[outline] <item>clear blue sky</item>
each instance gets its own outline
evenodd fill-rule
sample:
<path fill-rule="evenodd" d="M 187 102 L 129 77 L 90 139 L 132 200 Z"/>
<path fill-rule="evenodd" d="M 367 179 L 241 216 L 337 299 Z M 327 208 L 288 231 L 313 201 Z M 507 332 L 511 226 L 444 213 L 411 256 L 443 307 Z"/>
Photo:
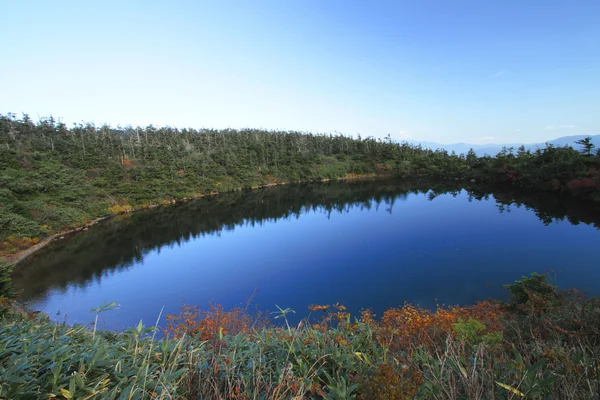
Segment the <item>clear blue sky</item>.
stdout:
<path fill-rule="evenodd" d="M 27 112 L 33 117 L 53 115 L 67 123 L 84 120 L 115 125 L 171 125 L 181 127 L 254 127 L 381 136 L 390 134 L 397 139 L 431 140 L 446 143 L 462 141 L 481 143 L 539 142 L 565 135 L 600 133 L 600 0 L 485 0 L 335 1 L 331 0 L 216 1 L 51 1 L 1 0 L 0 113 Z"/>

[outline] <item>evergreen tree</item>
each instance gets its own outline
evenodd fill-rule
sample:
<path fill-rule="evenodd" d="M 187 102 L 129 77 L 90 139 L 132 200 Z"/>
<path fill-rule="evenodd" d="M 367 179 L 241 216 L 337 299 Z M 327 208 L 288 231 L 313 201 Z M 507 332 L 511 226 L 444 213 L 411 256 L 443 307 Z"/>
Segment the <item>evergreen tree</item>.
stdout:
<path fill-rule="evenodd" d="M 592 156 L 592 151 L 595 146 L 591 141 L 591 136 L 590 138 L 589 136 L 585 138 L 577 141 L 575 143 L 580 145 L 584 147 L 581 151 L 581 152 L 588 156 Z"/>

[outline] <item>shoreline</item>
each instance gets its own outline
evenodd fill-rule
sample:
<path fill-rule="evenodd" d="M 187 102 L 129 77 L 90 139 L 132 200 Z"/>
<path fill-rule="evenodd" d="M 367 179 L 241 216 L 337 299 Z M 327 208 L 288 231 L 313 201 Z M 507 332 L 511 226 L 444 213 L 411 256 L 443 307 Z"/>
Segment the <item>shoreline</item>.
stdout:
<path fill-rule="evenodd" d="M 207 197 L 243 190 L 246 188 L 239 187 L 232 190 L 212 192 L 195 196 L 190 196 L 177 199 L 169 200 L 141 207 L 134 208 L 128 211 L 113 213 L 97 218 L 79 227 L 58 232 L 49 236 L 44 238 L 34 245 L 10 255 L 3 257 L 10 267 L 14 270 L 19 264 L 39 251 L 55 240 L 61 240 L 66 236 L 70 236 L 89 229 L 100 222 L 111 219 L 117 216 L 145 210 L 151 210 L 160 206 L 166 206 L 178 204 Z M 366 179 L 378 179 L 389 178 L 393 176 L 392 174 L 363 174 L 359 175 L 351 175 L 335 178 L 325 178 L 317 180 L 301 181 L 290 181 L 264 184 L 247 188 L 247 190 L 254 190 L 272 187 L 292 184 L 311 183 L 324 183 L 334 181 L 344 181 Z"/>

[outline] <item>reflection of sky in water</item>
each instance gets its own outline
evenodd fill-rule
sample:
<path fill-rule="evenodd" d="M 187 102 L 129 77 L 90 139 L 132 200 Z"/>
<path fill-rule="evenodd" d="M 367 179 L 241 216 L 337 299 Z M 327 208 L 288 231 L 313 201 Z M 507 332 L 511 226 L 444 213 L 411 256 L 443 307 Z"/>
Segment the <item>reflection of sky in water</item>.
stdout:
<path fill-rule="evenodd" d="M 211 300 L 227 307 L 242 304 L 254 293 L 253 301 L 262 309 L 274 310 L 276 305 L 295 309 L 301 316 L 311 303 L 324 304 L 338 302 L 347 305 L 351 312 L 370 307 L 378 314 L 388 307 L 400 305 L 406 301 L 430 307 L 440 304 L 468 303 L 504 294 L 502 285 L 535 271 L 562 270 L 557 282 L 562 287 L 576 287 L 596 294 L 600 293 L 600 270 L 593 249 L 598 247 L 600 232 L 594 227 L 582 224 L 575 226 L 565 221 L 545 226 L 532 212 L 522 208 L 511 207 L 510 212 L 499 213 L 494 200 L 468 202 L 464 192 L 455 197 L 442 195 L 429 202 L 426 195 L 410 195 L 405 199 L 397 199 L 393 206 L 372 204 L 371 208 L 350 205 L 345 212 L 308 211 L 300 216 L 255 225 L 245 224 L 229 230 L 147 252 L 140 261 L 126 269 L 113 269 L 83 285 L 71 285 L 65 290 L 52 289 L 45 299 L 31 304 L 60 321 L 68 313 L 68 321 L 89 322 L 94 318 L 89 311 L 103 302 L 115 301 L 121 304 L 121 310 L 107 312 L 100 317 L 99 327 L 117 329 L 134 325 L 141 318 L 147 323 L 154 323 L 164 305 L 164 313 L 175 313 L 183 302 L 205 306 Z"/>

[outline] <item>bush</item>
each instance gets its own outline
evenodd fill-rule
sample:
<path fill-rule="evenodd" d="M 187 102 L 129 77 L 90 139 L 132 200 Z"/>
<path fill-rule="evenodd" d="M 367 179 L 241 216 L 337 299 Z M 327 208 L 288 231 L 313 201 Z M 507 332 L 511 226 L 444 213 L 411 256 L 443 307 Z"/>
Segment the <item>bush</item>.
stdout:
<path fill-rule="evenodd" d="M 509 290 L 511 302 L 516 305 L 520 305 L 528 303 L 532 298 L 537 297 L 548 299 L 555 298 L 557 294 L 556 291 L 556 287 L 550 283 L 547 275 L 534 273 L 529 277 L 522 277 L 522 279 L 515 282 L 504 286 Z"/>
<path fill-rule="evenodd" d="M 9 236 L 22 237 L 38 237 L 42 232 L 40 224 L 33 220 L 22 215 L 6 212 L 0 207 L 0 242 L 3 242 L 7 240 Z"/>
<path fill-rule="evenodd" d="M 12 290 L 12 279 L 11 281 L 12 266 L 7 263 L 0 257 L 0 298 L 11 298 L 14 294 Z"/>

